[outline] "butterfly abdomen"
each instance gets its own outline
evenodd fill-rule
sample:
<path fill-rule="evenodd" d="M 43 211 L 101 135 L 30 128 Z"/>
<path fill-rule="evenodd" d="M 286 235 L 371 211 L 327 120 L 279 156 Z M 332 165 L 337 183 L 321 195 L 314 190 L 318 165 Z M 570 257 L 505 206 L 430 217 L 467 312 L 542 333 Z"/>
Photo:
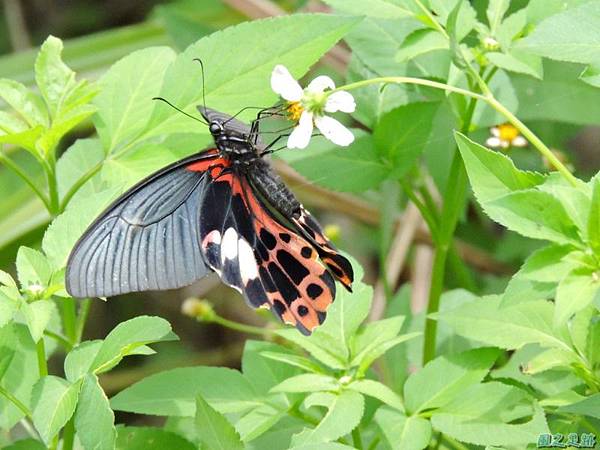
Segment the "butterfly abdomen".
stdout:
<path fill-rule="evenodd" d="M 292 192 L 286 186 L 278 175 L 274 172 L 266 161 L 258 159 L 249 175 L 254 186 L 278 212 L 287 218 L 296 217 L 300 215 L 301 205 Z"/>

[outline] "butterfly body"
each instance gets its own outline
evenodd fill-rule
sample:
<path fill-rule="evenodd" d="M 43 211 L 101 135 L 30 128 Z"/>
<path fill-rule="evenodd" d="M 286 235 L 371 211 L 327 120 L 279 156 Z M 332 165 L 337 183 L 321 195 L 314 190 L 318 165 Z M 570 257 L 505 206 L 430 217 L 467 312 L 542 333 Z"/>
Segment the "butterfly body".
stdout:
<path fill-rule="evenodd" d="M 268 307 L 285 322 L 295 325 L 301 332 L 308 334 L 324 320 L 326 309 L 335 297 L 335 278 L 350 290 L 352 279 L 352 266 L 327 239 L 318 224 L 302 206 L 264 158 L 266 148 L 255 129 L 223 113 L 202 106 L 199 111 L 207 121 L 216 146 L 168 166 L 139 183 L 119 198 L 91 225 L 75 246 L 69 258 L 66 275 L 66 290 L 76 297 L 109 296 L 128 292 L 175 288 L 187 285 L 213 271 L 227 284 L 242 293 L 250 307 Z"/>

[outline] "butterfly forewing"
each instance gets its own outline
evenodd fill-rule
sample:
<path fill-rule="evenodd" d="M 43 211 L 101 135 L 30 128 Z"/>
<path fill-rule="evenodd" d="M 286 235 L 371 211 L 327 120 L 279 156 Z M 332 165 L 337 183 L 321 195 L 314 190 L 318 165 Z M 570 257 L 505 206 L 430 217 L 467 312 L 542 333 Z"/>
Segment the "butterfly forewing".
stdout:
<path fill-rule="evenodd" d="M 69 258 L 66 275 L 66 288 L 74 297 L 92 297 L 109 296 L 138 291 L 178 288 L 189 284 L 205 275 L 209 269 L 205 263 L 200 248 L 198 211 L 208 180 L 206 172 L 187 170 L 190 164 L 209 166 L 218 163 L 218 156 L 213 152 L 207 152 L 181 161 L 158 172 L 139 183 L 118 199 L 91 225 L 75 246 Z"/>

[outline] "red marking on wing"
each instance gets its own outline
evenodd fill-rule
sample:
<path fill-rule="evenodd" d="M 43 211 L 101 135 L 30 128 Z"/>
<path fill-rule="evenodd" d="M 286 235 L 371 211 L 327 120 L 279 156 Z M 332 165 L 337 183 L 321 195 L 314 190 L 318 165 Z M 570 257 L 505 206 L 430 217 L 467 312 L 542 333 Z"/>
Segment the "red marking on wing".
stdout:
<path fill-rule="evenodd" d="M 206 155 L 214 155 L 216 158 L 211 158 L 204 160 L 198 161 L 188 165 L 186 169 L 191 171 L 200 172 L 211 171 L 211 176 L 214 178 L 218 177 L 220 171 L 224 168 L 230 167 L 230 161 L 226 159 L 219 156 L 219 152 L 216 148 L 214 149 L 210 149 L 206 151 Z"/>

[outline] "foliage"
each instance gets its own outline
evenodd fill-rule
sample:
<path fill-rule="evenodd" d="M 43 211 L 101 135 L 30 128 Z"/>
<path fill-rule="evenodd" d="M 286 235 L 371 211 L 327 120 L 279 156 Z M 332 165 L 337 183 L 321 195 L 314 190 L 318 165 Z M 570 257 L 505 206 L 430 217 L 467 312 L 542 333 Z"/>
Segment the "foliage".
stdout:
<path fill-rule="evenodd" d="M 39 245 L 18 247 L 15 276 L 0 270 L 0 425 L 7 448 L 96 449 L 178 448 L 229 449 L 318 449 L 534 448 L 540 433 L 587 433 L 599 430 L 600 380 L 600 178 L 576 179 L 550 148 L 560 147 L 572 129 L 597 122 L 600 76 L 600 8 L 597 2 L 531 0 L 516 7 L 507 0 L 490 0 L 483 7 L 459 0 L 327 0 L 333 14 L 296 14 L 244 23 L 218 2 L 200 14 L 189 1 L 157 10 L 182 52 L 165 45 L 118 52 L 119 59 L 95 82 L 78 75 L 62 60 L 63 41 L 51 36 L 40 47 L 30 78 L 1 78 L 0 162 L 16 174 L 35 197 L 15 197 L 14 217 L 0 224 L 0 231 L 24 215 L 32 222 L 15 234 L 0 237 L 0 245 L 19 244 L 25 233 L 50 222 Z M 134 355 L 151 357 L 154 344 L 178 339 L 165 318 L 142 315 L 117 324 L 104 339 L 82 340 L 91 299 L 76 303 L 64 290 L 64 266 L 74 243 L 97 214 L 124 189 L 151 172 L 193 152 L 210 139 L 207 129 L 151 98 L 162 95 L 191 115 L 203 100 L 202 82 L 209 107 L 233 113 L 249 105 L 269 105 L 277 101 L 267 81 L 274 65 L 283 64 L 300 77 L 343 37 L 352 52 L 344 89 L 356 91 L 355 142 L 346 150 L 321 142 L 302 152 L 283 151 L 280 156 L 315 185 L 372 199 L 383 217 L 379 234 L 381 280 L 387 301 L 383 318 L 368 320 L 374 295 L 355 260 L 357 274 L 353 292 L 339 291 L 325 323 L 308 338 L 280 325 L 258 331 L 267 339 L 246 341 L 240 369 L 203 366 L 174 368 L 145 377 L 108 399 L 100 378 Z M 412 313 L 407 306 L 408 291 L 385 285 L 392 226 L 385 222 L 410 201 L 419 208 L 436 250 L 427 313 Z M 518 254 L 520 269 L 508 280 L 493 280 L 498 288 L 492 294 L 458 256 L 455 234 L 490 251 Z M 505 153 L 482 146 L 487 127 L 509 121 L 531 144 L 523 153 Z M 115 410 L 168 418 L 165 427 L 127 426 L 115 423 Z M 213 13 L 232 26 L 199 39 L 193 21 Z M 257 329 L 225 320 L 213 312 L 208 320 L 251 332 Z M 63 371 L 48 370 L 48 358 L 64 355 Z M 72 142 L 73 130 L 87 127 L 94 132 Z M 16 429 L 29 431 L 31 438 L 12 443 Z M 197 57 L 203 60 L 207 79 L 202 79 Z M 14 186 L 0 178 L 0 189 L 10 191 Z M 254 113 L 245 110 L 239 118 L 250 121 Z M 198 15 L 184 18 L 181 12 L 194 9 Z M 442 292 L 452 285 L 467 289 Z M 544 162 L 559 171 L 544 170 Z"/>

